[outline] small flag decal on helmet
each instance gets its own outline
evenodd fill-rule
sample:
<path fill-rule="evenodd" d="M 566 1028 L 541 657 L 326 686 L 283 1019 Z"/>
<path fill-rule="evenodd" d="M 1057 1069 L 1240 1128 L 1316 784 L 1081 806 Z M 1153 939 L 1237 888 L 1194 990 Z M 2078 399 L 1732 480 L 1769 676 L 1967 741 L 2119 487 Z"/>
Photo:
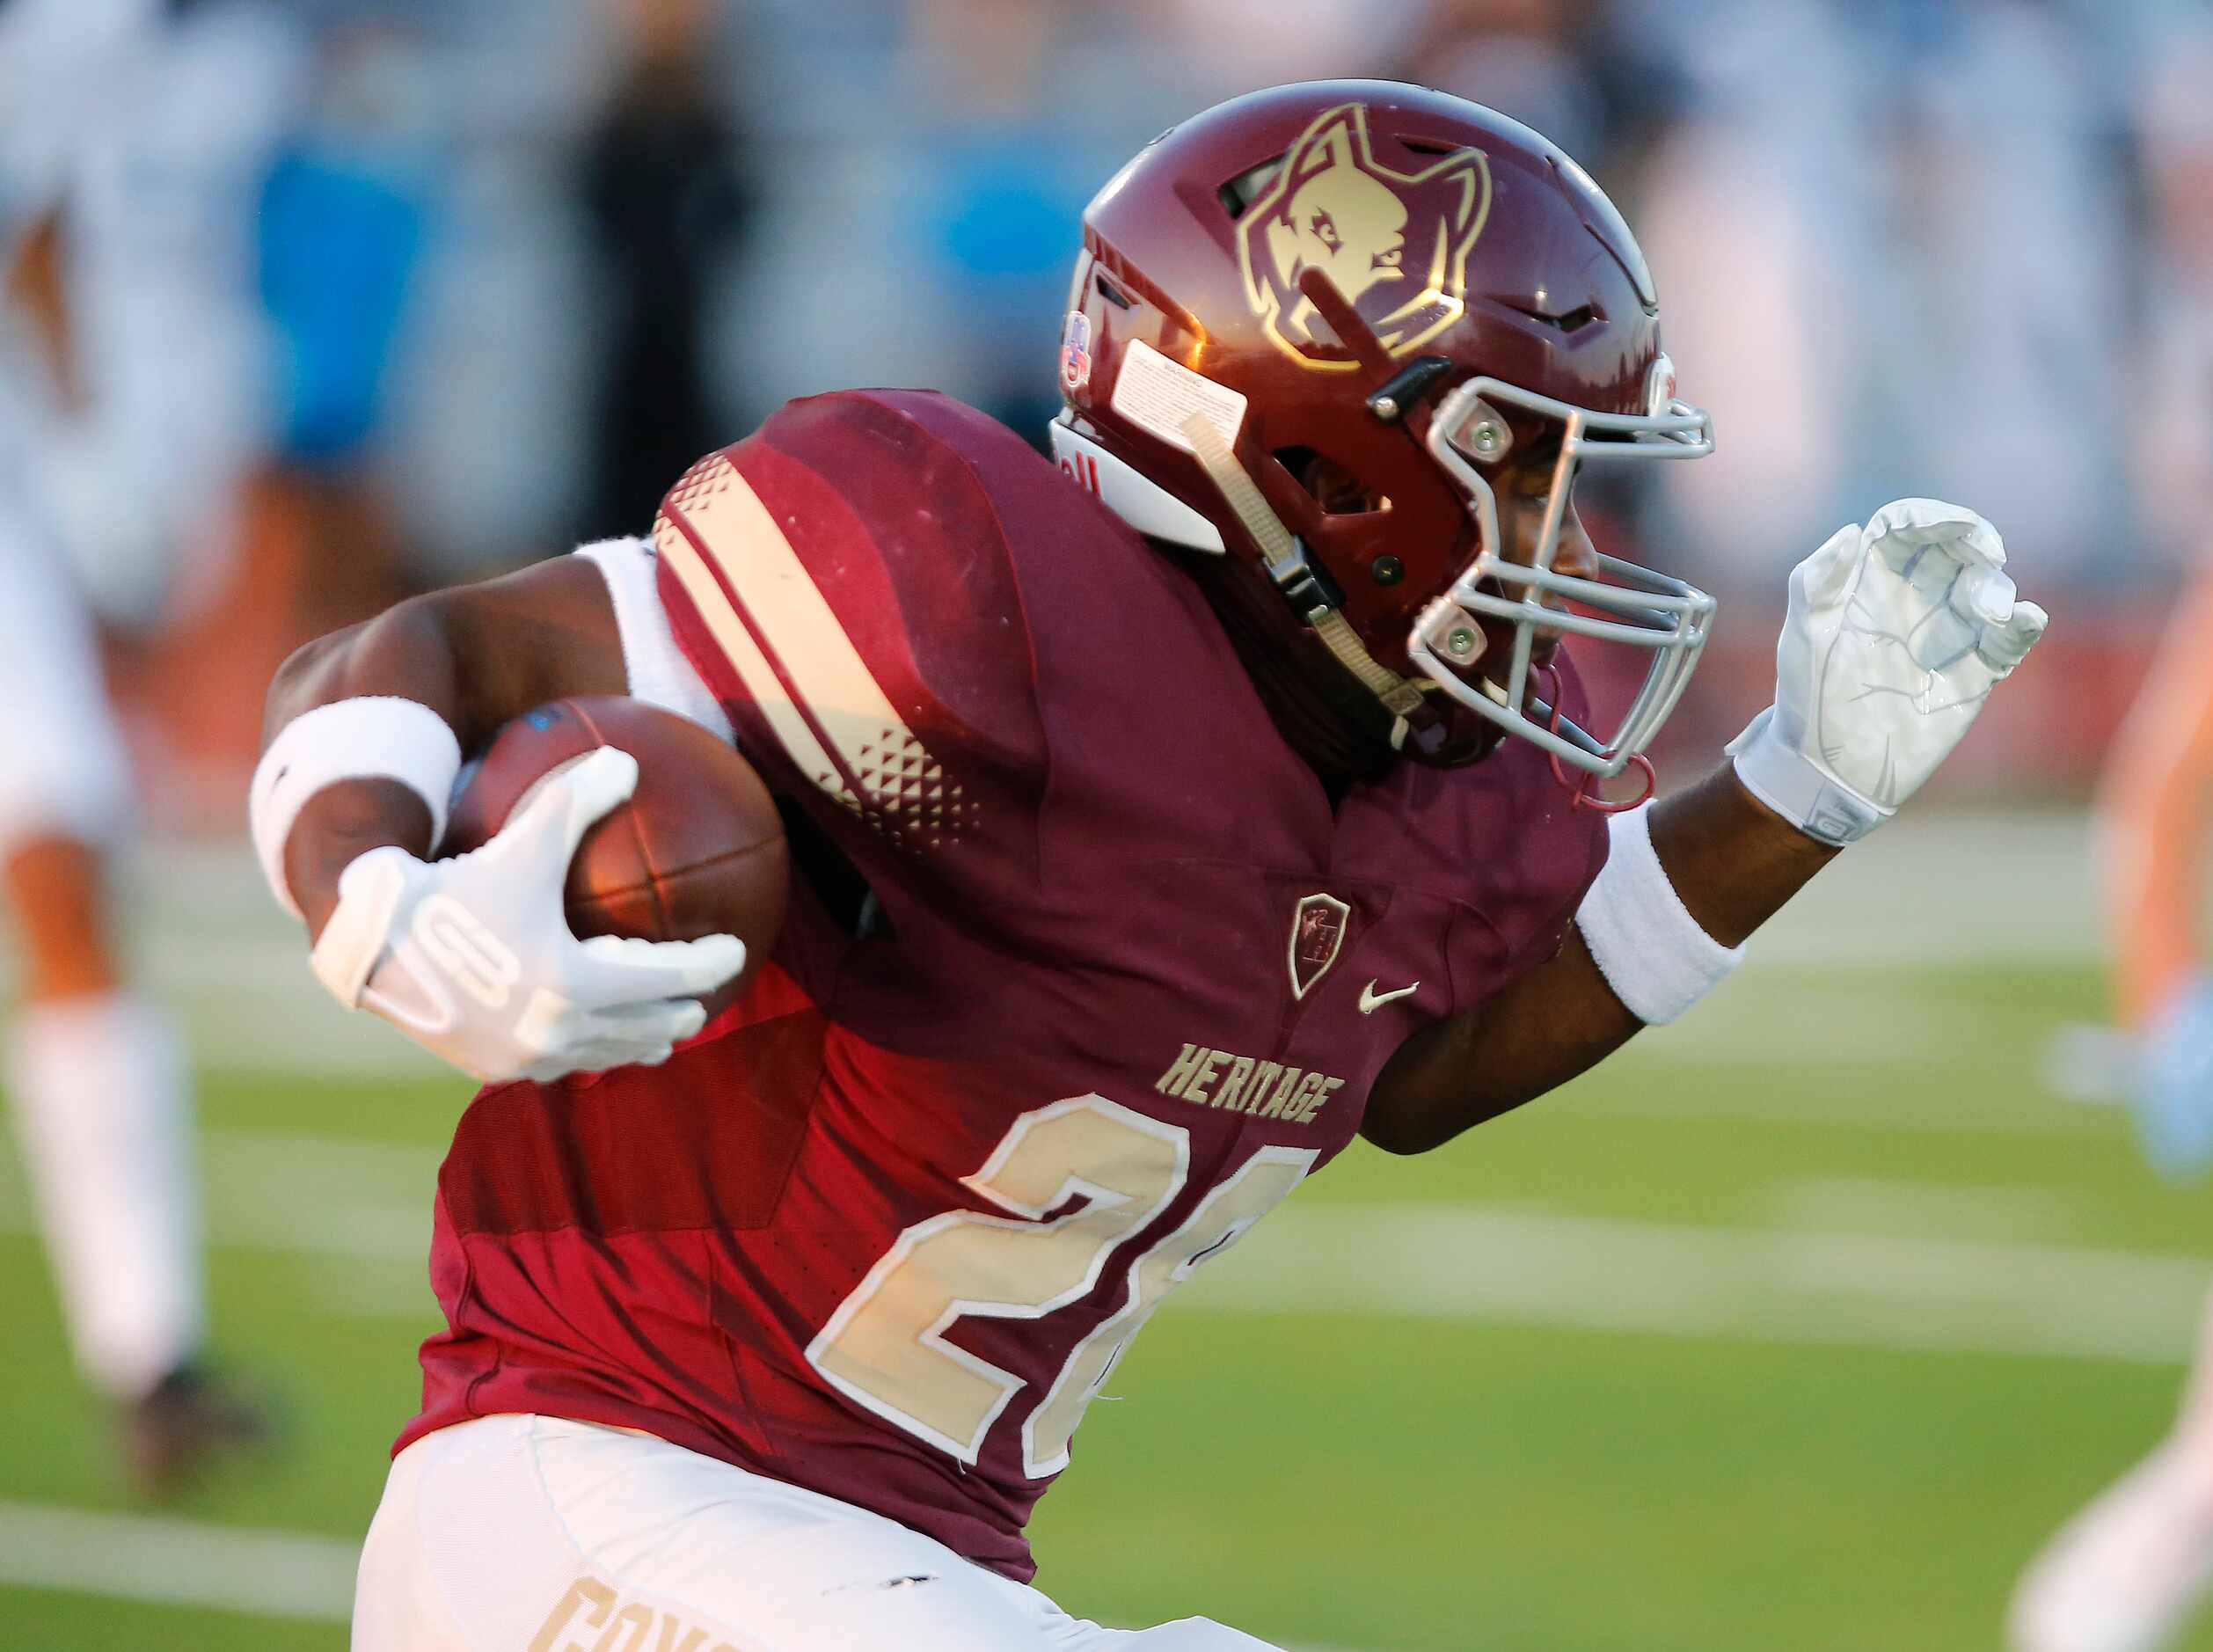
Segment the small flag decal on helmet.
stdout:
<path fill-rule="evenodd" d="M 1092 329 L 1088 317 L 1080 311 L 1070 311 L 1067 316 L 1062 340 L 1059 358 L 1060 382 L 1065 393 L 1072 397 L 1085 390 L 1089 384 L 1092 364 L 1091 348 Z"/>

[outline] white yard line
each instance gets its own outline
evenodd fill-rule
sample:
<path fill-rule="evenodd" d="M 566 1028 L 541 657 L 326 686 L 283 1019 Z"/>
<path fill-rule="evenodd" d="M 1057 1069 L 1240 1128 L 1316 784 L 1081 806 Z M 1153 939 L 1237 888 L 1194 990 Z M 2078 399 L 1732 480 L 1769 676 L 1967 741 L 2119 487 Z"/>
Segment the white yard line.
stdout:
<path fill-rule="evenodd" d="M 2109 1107 L 2057 1101 L 2034 1091 L 2010 1093 L 1995 1105 L 1983 1105 L 1972 1095 L 1933 1095 L 1898 1083 L 1893 1075 L 1868 1073 L 1865 1085 L 1844 1093 L 1797 1090 L 1787 1085 L 1698 1085 L 1678 1071 L 1668 1072 L 1664 1087 L 1648 1082 L 1659 1060 L 1683 1059 L 1720 1069 L 1735 1065 L 1722 1039 L 1705 1052 L 1664 1056 L 1640 1049 L 1641 1037 L 1608 1062 L 1603 1077 L 1582 1080 L 1532 1104 L 1547 1114 L 1656 1122 L 1722 1122 L 1784 1129 L 1814 1128 L 1914 1135 L 1934 1131 L 1993 1137 L 2080 1137 L 2118 1132 L 2127 1128 Z"/>
<path fill-rule="evenodd" d="M 2093 852 L 2087 815 L 2072 811 L 1949 810 L 1941 808 L 1905 814 L 1855 848 L 1844 863 L 1815 881 L 1758 934 L 1752 958 L 1770 963 L 1885 969 L 1908 965 L 2001 961 L 2020 966 L 2086 962 L 2100 956 L 2105 930 L 2092 881 Z"/>
<path fill-rule="evenodd" d="M 208 1170 L 259 1194 L 278 1186 L 317 1197 L 328 1196 L 347 1202 L 404 1205 L 426 1212 L 445 1147 L 425 1142 L 388 1142 L 314 1132 L 215 1129 L 203 1131 L 201 1137 Z"/>
<path fill-rule="evenodd" d="M 2213 1270 L 2213 1257 L 2010 1242 L 1681 1224 L 1454 1206 L 1377 1208 L 1316 1204 L 1275 1215 L 1245 1245 L 1205 1271 L 1175 1305 L 1186 1312 L 1339 1314 L 1468 1322 L 1487 1321 L 1687 1337 L 1733 1337 L 1790 1344 L 2091 1357 L 2157 1363 L 2187 1361 Z"/>
<path fill-rule="evenodd" d="M 351 1616 L 359 1544 L 316 1535 L 223 1526 L 160 1517 L 96 1513 L 55 1505 L 0 1502 L 0 1584 L 168 1605 L 215 1609 L 252 1615 L 344 1622 Z M 1330 1648 L 1305 1648 L 1302 1652 L 1333 1652 Z"/>
<path fill-rule="evenodd" d="M 1638 1058 L 1699 1064 L 1819 1067 L 1839 1063 L 1848 1071 L 1931 1063 L 1955 1046 L 1960 1034 L 1955 1012 L 1915 994 L 1910 981 L 1893 982 L 1866 972 L 1822 970 L 1788 964 L 1763 969 L 1748 968 L 1726 982 L 1681 1021 L 1645 1030 L 1630 1048 Z"/>
<path fill-rule="evenodd" d="M 217 1526 L 169 1517 L 95 1513 L 57 1506 L 0 1502 L 0 1583 L 171 1605 L 218 1609 L 249 1614 L 343 1621 L 350 1617 L 359 1544 L 300 1533 Z"/>
<path fill-rule="evenodd" d="M 403 1264 L 420 1281 L 431 1234 L 431 1206 L 440 1149 L 318 1135 L 211 1129 L 200 1134 L 204 1229 L 209 1243 L 219 1247 L 266 1250 L 350 1262 Z M 0 1232 L 33 1232 L 33 1214 L 18 1160 L 0 1146 Z"/>
<path fill-rule="evenodd" d="M 1838 1176 L 1771 1179 L 1760 1188 L 1754 1210 L 1777 1227 L 1801 1232 L 1859 1233 L 2011 1243 L 2067 1244 L 2084 1238 L 2083 1203 L 2071 1192 L 2063 1188 Z"/>
<path fill-rule="evenodd" d="M 306 1134 L 212 1130 L 202 1134 L 208 1233 L 216 1243 L 408 1265 L 420 1284 L 431 1234 L 431 1205 L 441 1151 L 437 1149 Z"/>
<path fill-rule="evenodd" d="M 2073 1245 L 2065 1194 L 2041 1188 L 1956 1188 L 1861 1178 L 1786 1180 L 1766 1184 L 1767 1226 L 1673 1224 L 1494 1206 L 1338 1204 L 1311 1196 L 1292 1202 L 1177 1297 L 1172 1312 L 1219 1314 L 1315 1312 L 1372 1318 L 1547 1325 L 1679 1336 L 2168 1363 L 2187 1358 L 2213 1257 Z M 324 1137 L 214 1131 L 206 1137 L 212 1242 L 292 1254 L 311 1265 L 319 1312 L 421 1326 L 434 1312 L 425 1276 L 434 1150 Z M 28 1203 L 11 1178 L 0 1175 L 0 1231 L 29 1232 Z"/>
<path fill-rule="evenodd" d="M 1854 850 L 1848 865 L 1815 881 L 1761 933 L 1759 956 L 1779 962 L 1875 964 L 1997 957 L 2026 962 L 2076 961 L 2094 956 L 2100 942 L 2088 818 L 2081 812 L 1939 808 L 1908 812 Z M 297 926 L 278 911 L 263 886 L 250 850 L 242 843 L 179 842 L 157 845 L 144 852 L 134 870 L 134 891 L 160 932 L 230 945 L 246 939 L 284 943 L 298 955 Z"/>
<path fill-rule="evenodd" d="M 1876 974 L 1904 965 L 2003 961 L 2028 964 L 2089 962 L 2100 947 L 2086 822 L 2081 815 L 1938 811 L 1903 817 L 1853 851 L 1850 865 L 1812 885 L 1758 936 L 1753 967 L 1803 966 Z M 369 1017 L 341 1013 L 312 981 L 296 925 L 278 912 L 243 844 L 170 844 L 148 850 L 133 871 L 135 910 L 145 914 L 138 947 L 152 986 L 186 1014 L 196 1057 L 210 1070 L 425 1077 L 442 1071 L 428 1057 Z M 1908 1026 L 1833 1052 L 1860 1061 L 1911 1061 L 1927 1029 Z M 1702 1013 L 1669 1049 L 1686 1059 L 1728 1062 L 1738 1040 L 1716 1035 L 1714 1016 Z M 1798 1058 L 1822 1058 L 1844 1034 L 1822 1034 L 1822 1049 L 1793 1046 Z M 1747 1060 L 1768 1059 L 1774 1037 L 1750 1036 Z"/>

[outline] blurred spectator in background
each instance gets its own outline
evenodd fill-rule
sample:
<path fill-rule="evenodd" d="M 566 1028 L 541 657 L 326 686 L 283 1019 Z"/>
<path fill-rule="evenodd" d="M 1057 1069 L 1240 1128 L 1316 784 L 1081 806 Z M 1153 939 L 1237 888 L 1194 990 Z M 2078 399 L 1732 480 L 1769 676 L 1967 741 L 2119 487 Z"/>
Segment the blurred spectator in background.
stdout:
<path fill-rule="evenodd" d="M 1623 8 L 1633 48 L 1680 100 L 1636 166 L 1645 243 L 1654 266 L 1666 270 L 1667 341 L 1686 390 L 1713 412 L 1718 445 L 1703 474 L 1670 476 L 1655 505 L 1654 533 L 1683 553 L 1697 578 L 1720 588 L 1768 585 L 1793 545 L 1818 541 L 1840 521 L 1854 432 L 1865 429 L 1856 408 L 1867 342 L 1881 310 L 1868 286 L 1881 235 L 1881 175 L 1866 120 L 1866 69 L 1839 8 L 1798 0 L 1755 6 L 1718 0 L 1674 6 L 1654 2 Z M 1995 500 L 1987 508 L 2010 538 L 2015 526 Z M 1976 497 L 1963 486 L 1934 496 Z"/>
<path fill-rule="evenodd" d="M 2201 11 L 2151 55 L 2139 94 L 2142 152 L 2151 230 L 2145 280 L 2145 348 L 2141 352 L 2140 395 L 2129 421 L 2134 497 L 2141 501 L 2155 547 L 2195 563 L 2213 553 L 2213 17 Z"/>
<path fill-rule="evenodd" d="M 895 329 L 902 316 L 926 337 L 924 382 L 942 384 L 1043 447 L 1045 428 L 1061 405 L 1051 376 L 1036 366 L 1049 360 L 1077 247 L 1074 227 L 1098 178 L 1106 174 L 1092 133 L 1071 131 L 1064 115 L 1068 82 L 1085 61 L 1072 38 L 1080 9 L 1060 0 L 915 0 L 909 9 L 909 88 L 916 129 L 899 150 L 894 189 L 900 204 L 882 238 L 895 247 L 895 307 L 880 311 Z"/>
<path fill-rule="evenodd" d="M 159 800 L 172 817 L 229 819 L 239 766 L 259 745 L 258 683 L 311 628 L 347 623 L 399 594 L 387 457 L 395 348 L 435 196 L 435 148 L 426 135 L 423 108 L 429 95 L 406 30 L 348 4 L 322 13 L 319 34 L 293 39 L 299 96 L 255 156 L 255 170 L 239 181 L 238 208 L 252 227 L 242 242 L 243 280 L 253 281 L 269 345 L 252 380 L 268 426 L 212 599 L 177 619 L 127 676 L 130 691 L 161 718 L 169 749 Z M 230 65 L 232 90 L 245 71 Z"/>
<path fill-rule="evenodd" d="M 2116 488 L 2130 431 L 2125 384 L 2137 335 L 2130 291 L 2139 238 L 2132 234 L 2116 108 L 2093 40 L 2047 0 L 1981 0 L 1972 6 L 1896 6 L 1859 21 L 1865 141 L 1875 149 L 1881 216 L 1848 267 L 1874 305 L 1863 327 L 1881 347 L 1862 357 L 1843 515 L 1855 515 L 1880 501 L 1871 489 L 1949 492 L 1993 501 L 2014 555 L 2038 566 L 2066 566 L 2085 582 L 2122 574 L 2144 553 L 2127 491 Z"/>
<path fill-rule="evenodd" d="M 1403 57 L 1403 77 L 1488 106 L 1546 135 L 1571 156 L 1597 156 L 1603 151 L 1607 124 L 1604 98 L 1585 48 L 1595 45 L 1592 0 L 1438 0 Z"/>
<path fill-rule="evenodd" d="M 593 479 L 583 509 L 584 538 L 637 533 L 652 522 L 662 494 L 697 457 L 741 435 L 723 416 L 708 381 L 714 369 L 706 336 L 716 291 L 753 208 L 752 153 L 719 93 L 717 14 L 711 0 L 620 0 L 633 31 L 618 82 L 583 143 L 580 183 L 592 234 L 595 295 L 604 333 L 598 386 L 588 409 Z"/>
<path fill-rule="evenodd" d="M 162 6 L 144 0 L 17 0 L 0 11 L 0 275 L 12 303 L 0 340 L 0 657 L 11 732 L 0 744 L 0 874 L 20 950 L 19 996 L 5 1042 L 9 1095 L 66 1323 L 83 1375 L 118 1407 L 127 1462 L 145 1490 L 165 1491 L 210 1460 L 262 1435 L 262 1415 L 203 1364 L 207 1329 L 188 1080 L 173 1028 L 131 985 L 106 902 L 111 853 L 137 822 L 126 754 L 97 660 L 87 597 L 120 621 L 148 625 L 172 603 L 180 563 L 223 552 L 233 492 L 259 442 L 258 332 L 246 283 L 246 214 L 289 91 L 294 40 L 282 11 L 254 0 Z"/>
<path fill-rule="evenodd" d="M 1140 30 L 1161 36 L 1158 57 L 1162 69 L 1181 76 L 1202 102 L 1292 80 L 1366 77 L 1385 72 L 1403 61 L 1428 21 L 1432 0 L 1365 0 L 1355 5 L 1335 0 L 1148 0 L 1130 11 Z M 1428 66 L 1417 64 L 1413 78 L 1429 81 Z"/>
<path fill-rule="evenodd" d="M 400 25 L 373 17 L 346 19 L 320 40 L 306 117 L 291 133 L 263 186 L 259 212 L 260 294 L 282 347 L 277 386 L 279 436 L 267 500 L 299 604 L 296 623 L 309 629 L 383 607 L 403 592 L 383 461 L 392 400 L 392 362 L 436 209 L 443 136 L 430 108 L 420 40 Z"/>
<path fill-rule="evenodd" d="M 354 0 L 364 14 L 394 24 L 405 50 L 390 54 L 377 78 L 390 83 L 362 137 L 419 144 L 435 172 L 434 207 L 393 345 L 375 462 L 394 516 L 402 582 L 415 589 L 484 575 L 567 547 L 590 486 L 588 417 L 600 310 L 592 293 L 588 234 L 576 186 L 577 150 L 627 56 L 624 18 L 603 0 Z"/>
<path fill-rule="evenodd" d="M 1042 428 L 1080 208 L 1099 177 L 1187 109 L 1291 77 L 1397 74 L 1478 99 L 1561 136 L 1635 215 L 1667 285 L 1669 353 L 1718 422 L 1716 457 L 1649 487 L 1593 487 L 1601 539 L 1632 541 L 1716 588 L 1766 600 L 1786 554 L 1878 503 L 1870 479 L 1985 501 L 2018 559 L 2080 590 L 2056 647 L 2096 705 L 2066 712 L 2030 682 L 1946 786 L 2023 771 L 2079 788 L 2142 662 L 2144 630 L 2213 507 L 2213 150 L 2204 8 L 2151 0 L 296 0 L 320 33 L 314 90 L 263 197 L 261 286 L 282 342 L 281 464 L 256 500 L 227 585 L 215 559 L 190 584 L 208 618 L 158 695 L 187 748 L 242 763 L 234 675 L 267 676 L 272 647 L 379 607 L 393 591 L 483 574 L 637 523 L 683 465 L 787 398 L 847 384 L 938 384 L 1032 434 Z M 1769 668 L 1752 609 L 1736 603 L 1669 739 L 1704 746 L 1727 733 L 1705 716 Z M 106 556 L 94 577 L 128 588 L 129 559 Z M 2042 724 L 2041 761 L 2023 766 L 2019 739 Z"/>

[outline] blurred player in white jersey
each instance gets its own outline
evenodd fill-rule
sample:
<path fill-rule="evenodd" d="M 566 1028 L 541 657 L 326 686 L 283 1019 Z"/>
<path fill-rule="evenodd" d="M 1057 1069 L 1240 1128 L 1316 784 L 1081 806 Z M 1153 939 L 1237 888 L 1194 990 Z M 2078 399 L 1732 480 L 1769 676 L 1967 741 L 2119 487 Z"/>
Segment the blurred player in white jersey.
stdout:
<path fill-rule="evenodd" d="M 183 550 L 219 541 L 222 511 L 254 448 L 258 383 L 243 260 L 231 255 L 230 213 L 244 210 L 281 106 L 286 36 L 252 6 L 152 0 L 0 1 L 0 697 L 11 718 L 0 749 L 0 887 L 18 940 L 18 998 L 4 1034 L 5 1085 L 76 1356 L 84 1377 L 116 1403 L 128 1466 L 149 1490 L 171 1486 L 212 1456 L 259 1436 L 262 1419 L 201 1363 L 205 1319 L 187 1073 L 174 1030 L 128 981 L 104 893 L 111 853 L 135 824 L 126 752 L 105 692 L 88 598 L 118 618 L 142 623 L 158 614 Z"/>
<path fill-rule="evenodd" d="M 2116 1016 L 2133 1053 L 2127 1080 L 2145 1155 L 2163 1174 L 2180 1180 L 2213 1169 L 2213 977 L 2202 928 L 2208 843 L 2213 830 L 2213 569 L 2180 609 L 2137 697 L 2101 789 L 2100 864 L 2109 882 Z M 2159 1445 L 2062 1529 L 2025 1575 L 2013 1602 L 2012 1643 L 2019 1652 L 2150 1652 L 2170 1642 L 2213 1596 L 2213 1304 L 2174 1424 Z M 2155 226 L 2148 353 L 2139 398 L 2139 496 L 2172 543 L 2199 545 L 2213 504 L 2213 108 L 2204 93 L 2213 66 L 2213 18 L 2162 37 L 2161 59 L 2147 71 L 2141 114 Z"/>
<path fill-rule="evenodd" d="M 2208 835 L 2213 832 L 2213 654 L 2204 641 L 2213 623 L 2213 575 L 2206 576 L 2180 611 L 2138 696 L 2105 782 L 2100 802 L 2101 862 L 2111 883 L 2116 1014 L 2134 1051 L 2127 1080 L 2142 1145 L 2152 1166 L 2171 1178 L 2198 1176 L 2213 1166 L 2213 984 L 2199 932 Z M 2012 1604 L 2010 1641 L 2017 1652 L 2152 1652 L 2171 1643 L 2213 1594 L 2213 1307 L 2173 1429 L 2150 1454 L 2061 1529 L 2024 1575 Z"/>

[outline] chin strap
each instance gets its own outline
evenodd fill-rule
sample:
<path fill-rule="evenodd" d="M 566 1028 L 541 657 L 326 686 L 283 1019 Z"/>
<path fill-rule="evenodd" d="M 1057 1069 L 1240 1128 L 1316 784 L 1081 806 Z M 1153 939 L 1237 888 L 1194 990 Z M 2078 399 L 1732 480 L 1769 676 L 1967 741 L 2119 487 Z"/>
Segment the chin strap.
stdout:
<path fill-rule="evenodd" d="M 1182 431 L 1201 464 L 1263 554 L 1265 571 L 1338 661 L 1395 714 L 1391 742 L 1398 749 L 1409 732 L 1406 715 L 1422 705 L 1423 690 L 1377 662 L 1330 596 L 1322 573 L 1309 561 L 1303 545 L 1274 513 L 1217 429 L 1203 415 L 1194 413 L 1187 420 Z"/>
<path fill-rule="evenodd" d="M 1598 777 L 1587 771 L 1571 775 L 1555 753 L 1547 758 L 1557 783 L 1571 793 L 1571 809 L 1586 809 L 1603 815 L 1623 815 L 1644 806 L 1656 792 L 1656 768 L 1641 752 L 1629 757 L 1629 765 L 1642 776 L 1642 787 L 1632 797 L 1617 800 L 1605 799 L 1595 790 Z M 1546 675 L 1549 730 L 1559 734 L 1563 720 L 1557 668 L 1547 666 L 1537 668 Z"/>
<path fill-rule="evenodd" d="M 1549 758 L 1557 783 L 1571 793 L 1571 809 L 1585 809 L 1602 815 L 1621 815 L 1640 808 L 1652 798 L 1656 789 L 1656 770 L 1649 759 L 1641 754 L 1631 755 L 1629 766 L 1642 776 L 1642 787 L 1632 796 L 1620 800 L 1608 800 L 1594 790 L 1598 777 L 1586 772 L 1571 775 L 1555 754 Z"/>

